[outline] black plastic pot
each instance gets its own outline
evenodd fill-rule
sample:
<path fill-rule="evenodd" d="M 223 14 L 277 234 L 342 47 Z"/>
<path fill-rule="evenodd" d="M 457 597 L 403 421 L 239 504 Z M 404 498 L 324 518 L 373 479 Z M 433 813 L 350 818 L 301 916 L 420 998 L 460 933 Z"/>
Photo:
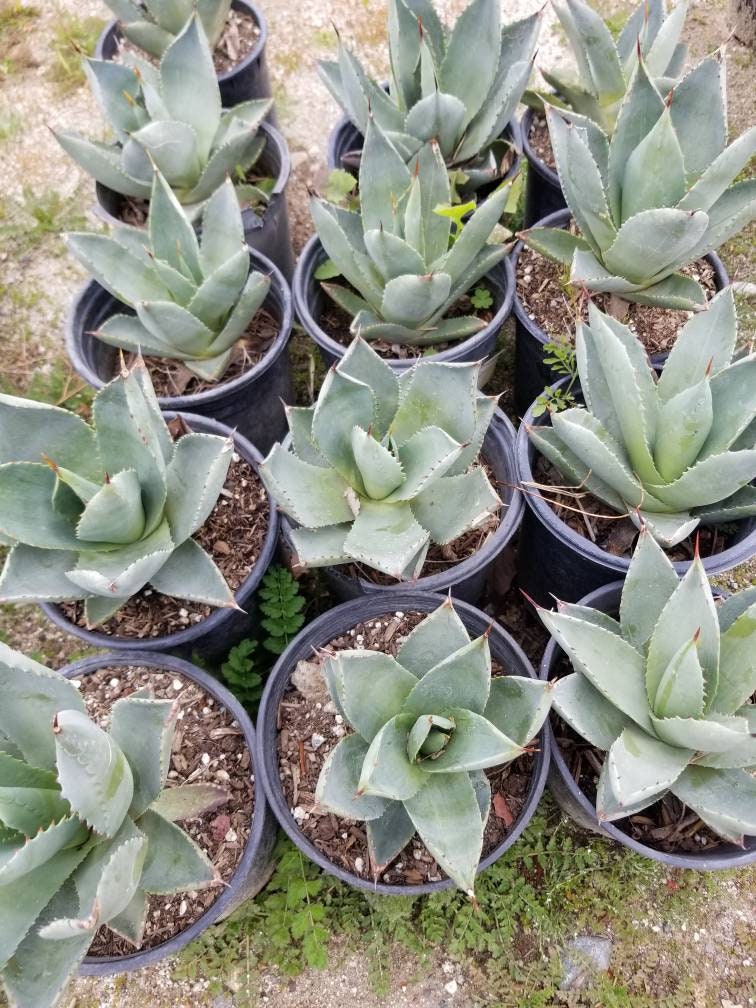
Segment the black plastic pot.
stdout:
<path fill-rule="evenodd" d="M 378 585 L 366 578 L 350 576 L 344 567 L 325 567 L 324 572 L 331 593 L 341 602 L 369 595 L 406 593 L 411 585 L 412 591 L 450 593 L 455 598 L 473 605 L 477 604 L 484 594 L 490 576 L 494 571 L 497 559 L 518 530 L 524 509 L 523 496 L 518 489 L 514 460 L 515 431 L 507 417 L 498 409 L 484 439 L 481 453 L 493 471 L 497 491 L 503 502 L 501 523 L 477 553 L 444 572 L 420 577 L 416 582 L 398 582 L 388 585 Z M 290 522 L 282 515 L 282 535 L 286 546 L 293 552 L 289 536 Z"/>
<path fill-rule="evenodd" d="M 756 863 L 756 837 L 746 837 L 745 850 L 724 841 L 716 850 L 676 854 L 669 854 L 646 845 L 634 839 L 615 822 L 599 823 L 593 803 L 580 788 L 570 772 L 555 739 L 553 725 L 557 715 L 552 711 L 551 722 L 547 727 L 551 756 L 548 786 L 562 810 L 580 826 L 610 838 L 644 856 L 676 868 L 691 868 L 701 870 L 734 869 Z M 588 594 L 579 603 L 616 616 L 619 609 L 622 582 L 614 582 Z M 552 638 L 547 647 L 540 666 L 540 677 L 545 680 L 554 678 L 557 663 L 563 651 Z"/>
<path fill-rule="evenodd" d="M 289 807 L 280 781 L 277 746 L 279 704 L 289 685 L 291 674 L 300 660 L 311 658 L 314 650 L 366 620 L 397 610 L 408 612 L 433 612 L 443 601 L 445 596 L 412 590 L 398 592 L 380 593 L 348 602 L 325 613 L 308 625 L 291 643 L 270 673 L 261 702 L 258 716 L 256 760 L 257 780 L 261 780 L 272 809 L 281 826 L 300 850 L 320 867 L 333 876 L 361 889 L 388 895 L 418 896 L 453 887 L 451 879 L 422 884 L 402 886 L 373 882 L 350 873 L 329 861 L 302 833 Z M 509 634 L 482 612 L 462 602 L 455 602 L 455 608 L 470 633 L 476 636 L 490 629 L 489 641 L 492 657 L 512 674 L 537 678 L 526 656 Z M 526 802 L 508 837 L 480 861 L 479 871 L 490 866 L 518 839 L 532 817 L 542 794 L 548 770 L 548 751 L 541 732 Z"/>
<path fill-rule="evenodd" d="M 523 491 L 526 502 L 519 543 L 518 564 L 518 582 L 521 588 L 539 604 L 549 607 L 554 597 L 567 602 L 575 602 L 591 592 L 626 576 L 630 558 L 614 556 L 574 531 L 560 519 L 538 490 L 524 486 Z M 738 530 L 733 542 L 727 549 L 703 559 L 703 565 L 708 575 L 722 573 L 750 559 L 756 552 L 756 517 L 737 521 Z M 546 426 L 549 422 L 548 414 L 534 418 L 531 408 L 527 413 L 518 431 L 515 446 L 518 483 L 526 484 L 534 480 L 532 467 L 535 451 L 527 432 L 527 426 Z M 689 568 L 691 562 L 674 562 L 675 569 L 680 576 Z M 572 389 L 578 397 L 580 389 Z"/>
<path fill-rule="evenodd" d="M 268 528 L 264 544 L 255 566 L 235 593 L 236 601 L 243 611 L 227 608 L 215 608 L 207 618 L 182 630 L 160 637 L 139 639 L 107 634 L 98 630 L 89 630 L 75 624 L 65 616 L 58 605 L 53 603 L 40 603 L 45 615 L 60 629 L 77 637 L 93 648 L 104 648 L 121 653 L 125 652 L 142 655 L 160 651 L 169 652 L 180 657 L 190 658 L 195 652 L 211 663 L 224 659 L 231 647 L 250 634 L 255 625 L 255 593 L 260 581 L 274 557 L 278 536 L 279 521 L 277 509 L 272 505 L 269 510 Z M 235 451 L 257 472 L 262 458 L 256 447 L 240 434 L 213 420 L 188 413 L 165 413 L 167 420 L 180 414 L 193 431 L 233 437 Z"/>
<path fill-rule="evenodd" d="M 227 108 L 247 100 L 270 97 L 272 93 L 267 67 L 265 50 L 268 36 L 267 23 L 261 8 L 248 0 L 233 0 L 232 8 L 253 18 L 259 29 L 259 36 L 254 47 L 242 60 L 229 70 L 217 76 L 223 107 Z M 118 20 L 113 20 L 106 25 L 97 42 L 95 50 L 95 58 L 103 60 L 112 60 L 116 54 L 122 34 Z"/>
<path fill-rule="evenodd" d="M 298 318 L 308 335 L 318 346 L 327 367 L 337 363 L 346 352 L 347 346 L 334 339 L 321 328 L 319 321 L 328 300 L 314 272 L 328 257 L 317 235 L 313 235 L 303 249 L 296 266 L 292 286 L 295 310 Z M 482 331 L 468 338 L 460 340 L 447 349 L 422 359 L 431 359 L 437 362 L 464 362 L 484 360 L 494 353 L 498 335 L 511 310 L 513 299 L 513 274 L 508 259 L 504 259 L 480 281 L 490 289 L 494 300 L 494 316 Z M 402 372 L 413 366 L 418 358 L 386 360 L 395 371 Z"/>
<path fill-rule="evenodd" d="M 242 903 L 256 895 L 269 880 L 273 867 L 271 855 L 276 841 L 277 827 L 261 786 L 257 786 L 249 836 L 242 856 L 228 885 L 212 905 L 191 925 L 171 939 L 152 948 L 120 956 L 87 956 L 79 970 L 80 975 L 101 976 L 139 969 L 175 953 L 197 937 L 210 925 L 224 919 Z M 102 654 L 72 663 L 61 670 L 61 674 L 70 679 L 83 677 L 102 668 L 135 665 L 178 674 L 193 682 L 229 711 L 240 727 L 254 767 L 255 753 L 255 732 L 249 716 L 233 694 L 206 672 L 183 660 L 156 652 L 121 652 Z"/>
<path fill-rule="evenodd" d="M 534 319 L 530 318 L 517 292 L 516 276 L 519 257 L 525 243 L 518 240 L 510 254 L 515 290 L 513 301 L 513 313 L 515 317 L 515 357 L 514 396 L 516 408 L 521 415 L 543 391 L 546 385 L 552 386 L 563 377 L 554 371 L 543 361 L 545 344 L 551 339 Z M 713 279 L 717 292 L 728 285 L 729 277 L 721 260 L 714 252 L 703 257 L 713 269 Z M 536 227 L 567 227 L 571 219 L 571 213 L 567 208 L 538 220 Z M 662 358 L 653 357 L 654 363 Z"/>
<path fill-rule="evenodd" d="M 358 169 L 364 142 L 364 136 L 347 115 L 343 115 L 338 121 L 329 135 L 327 143 L 327 164 L 329 169 L 345 169 L 355 174 Z M 522 146 L 519 122 L 514 117 L 505 128 L 501 136 L 510 143 L 516 152 L 516 156 L 510 168 L 502 177 L 483 187 L 478 191 L 480 195 L 485 196 L 503 181 L 514 178 L 519 171 Z M 388 86 L 384 84 L 384 89 L 388 91 Z"/>
<path fill-rule="evenodd" d="M 242 214 L 246 240 L 250 247 L 274 262 L 290 282 L 294 268 L 294 261 L 291 243 L 285 192 L 291 169 L 288 147 L 282 135 L 267 122 L 260 124 L 260 131 L 266 135 L 266 144 L 254 168 L 262 176 L 276 179 L 263 215 L 259 216 L 250 208 L 245 209 Z M 112 227 L 124 224 L 121 218 L 124 196 L 99 182 L 95 182 L 96 201 L 93 209 L 96 215 Z"/>
<path fill-rule="evenodd" d="M 287 426 L 282 402 L 291 399 L 291 374 L 288 345 L 292 322 L 292 305 L 289 287 L 277 267 L 260 253 L 250 252 L 251 268 L 271 276 L 271 285 L 262 308 L 275 320 L 278 327 L 276 339 L 263 358 L 250 370 L 227 382 L 220 381 L 214 388 L 195 394 L 160 397 L 158 401 L 163 410 L 183 411 L 210 418 L 238 431 L 265 454 L 285 433 Z M 94 280 L 90 280 L 82 288 L 72 304 L 65 326 L 67 351 L 77 374 L 98 390 L 113 378 L 117 370 L 118 350 L 93 335 L 111 315 L 132 312 Z"/>
<path fill-rule="evenodd" d="M 535 111 L 528 108 L 523 115 L 520 125 L 522 149 L 527 160 L 528 168 L 525 191 L 525 201 L 523 227 L 529 227 L 544 217 L 564 208 L 566 204 L 557 172 L 548 166 L 535 152 L 529 142 L 529 135 Z"/>

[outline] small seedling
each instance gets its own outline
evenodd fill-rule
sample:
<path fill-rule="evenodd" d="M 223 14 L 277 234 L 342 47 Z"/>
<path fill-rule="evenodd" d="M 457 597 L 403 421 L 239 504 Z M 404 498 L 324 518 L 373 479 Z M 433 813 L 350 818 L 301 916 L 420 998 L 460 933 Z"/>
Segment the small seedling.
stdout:
<path fill-rule="evenodd" d="M 476 309 L 483 310 L 490 308 L 493 304 L 493 297 L 489 290 L 483 286 L 477 286 L 470 298 L 472 304 Z"/>

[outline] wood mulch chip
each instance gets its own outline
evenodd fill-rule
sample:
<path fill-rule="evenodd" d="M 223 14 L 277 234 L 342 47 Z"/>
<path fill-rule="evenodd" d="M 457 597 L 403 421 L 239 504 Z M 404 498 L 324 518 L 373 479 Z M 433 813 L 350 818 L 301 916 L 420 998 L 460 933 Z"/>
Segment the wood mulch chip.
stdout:
<path fill-rule="evenodd" d="M 229 882 L 241 858 L 249 835 L 254 805 L 254 781 L 249 753 L 241 729 L 230 713 L 198 686 L 179 674 L 140 667 L 101 668 L 77 680 L 90 715 L 103 727 L 107 728 L 112 702 L 148 684 L 158 698 L 178 699 L 180 706 L 167 783 L 168 787 L 189 783 L 211 783 L 228 789 L 229 800 L 195 818 L 178 824 L 206 853 L 217 870 L 221 883 L 206 889 L 165 896 L 150 895 L 142 950 L 158 946 L 194 923 L 215 901 Z M 111 956 L 135 953 L 132 945 L 105 926 L 97 932 L 89 951 L 91 956 Z"/>
<path fill-rule="evenodd" d="M 262 550 L 268 530 L 269 506 L 267 495 L 261 480 L 245 460 L 234 454 L 225 485 L 213 510 L 205 523 L 193 537 L 213 558 L 231 589 L 236 592 L 253 568 Z M 161 637 L 184 629 L 205 619 L 215 610 L 211 606 L 165 595 L 147 586 L 135 595 L 109 621 L 95 629 L 106 634 L 137 639 Z M 79 626 L 86 627 L 83 602 L 60 603 L 62 612 Z"/>
<path fill-rule="evenodd" d="M 532 149 L 539 158 L 550 168 L 556 172 L 556 164 L 551 143 L 548 127 L 545 117 L 534 113 L 532 120 L 528 136 L 528 140 Z"/>
<path fill-rule="evenodd" d="M 565 479 L 553 465 L 541 456 L 535 456 L 534 482 L 555 488 L 553 493 L 535 488 L 524 488 L 527 493 L 540 494 L 560 519 L 579 535 L 589 539 L 602 549 L 614 556 L 628 558 L 632 556 L 639 531 L 628 516 L 618 517 L 611 507 L 591 494 L 582 491 L 558 492 L 556 488 L 565 486 Z M 698 526 L 693 534 L 674 547 L 665 551 L 671 562 L 691 561 L 695 554 L 695 544 L 698 539 L 700 556 L 704 558 L 721 552 L 732 544 L 737 526 L 731 523 L 726 525 Z"/>
<path fill-rule="evenodd" d="M 229 12 L 223 32 L 213 53 L 213 62 L 216 74 L 220 75 L 232 69 L 253 50 L 260 36 L 260 29 L 253 17 L 233 9 Z M 114 59 L 119 62 L 125 53 L 139 57 L 157 67 L 159 60 L 142 50 L 128 39 L 121 36 Z"/>
<path fill-rule="evenodd" d="M 315 790 L 320 772 L 326 758 L 338 742 L 349 730 L 330 699 L 322 676 L 318 656 L 299 664 L 293 682 L 278 708 L 278 744 L 279 770 L 288 805 L 302 832 L 326 858 L 343 869 L 363 878 L 373 879 L 364 823 L 341 818 L 316 807 Z M 487 771 L 492 791 L 492 806 L 484 833 L 483 857 L 502 842 L 517 819 L 525 803 L 533 769 L 534 757 L 528 754 L 502 767 Z M 400 645 L 409 633 L 428 614 L 390 612 L 360 624 L 324 646 L 331 651 L 359 648 L 382 651 L 395 657 Z M 417 835 L 380 876 L 380 882 L 397 885 L 423 884 L 446 877 Z M 493 663 L 493 675 L 505 674 L 506 670 Z"/>
<path fill-rule="evenodd" d="M 568 268 L 551 260 L 524 246 L 518 258 L 516 273 L 517 293 L 528 315 L 541 328 L 548 338 L 557 341 L 573 341 L 577 311 L 581 313 L 582 321 L 588 321 L 588 299 L 579 297 L 579 291 L 567 282 Z M 664 309 L 630 303 L 624 323 L 635 333 L 649 355 L 669 352 L 680 329 L 690 316 L 688 312 Z M 709 300 L 716 294 L 713 269 L 707 261 L 701 259 L 679 271 L 702 283 Z M 609 313 L 609 294 L 592 294 L 591 299 L 598 308 Z"/>
<path fill-rule="evenodd" d="M 181 360 L 148 355 L 143 358 L 149 372 L 156 395 L 163 397 L 187 396 L 218 389 L 250 370 L 263 359 L 273 344 L 280 330 L 279 323 L 268 313 L 261 309 L 251 321 L 244 335 L 235 346 L 227 369 L 219 380 L 214 382 L 202 379 L 189 370 Z M 120 366 L 117 357 L 114 358 L 113 375 L 119 374 Z M 132 363 L 136 356 L 131 354 L 126 363 Z"/>
<path fill-rule="evenodd" d="M 354 338 L 350 331 L 353 318 L 325 294 L 322 310 L 316 321 L 322 330 L 333 339 L 344 346 L 349 346 Z M 382 340 L 370 340 L 370 346 L 381 358 L 394 359 L 414 359 L 442 352 L 458 344 L 459 340 L 441 342 L 426 346 L 415 346 L 393 343 Z M 452 318 L 470 315 L 475 315 L 488 325 L 495 313 L 495 306 L 489 309 L 474 309 L 468 296 L 464 296 L 446 313 L 445 318 Z M 336 280 L 341 285 L 357 293 L 342 277 Z M 475 286 L 486 286 L 484 280 Z"/>

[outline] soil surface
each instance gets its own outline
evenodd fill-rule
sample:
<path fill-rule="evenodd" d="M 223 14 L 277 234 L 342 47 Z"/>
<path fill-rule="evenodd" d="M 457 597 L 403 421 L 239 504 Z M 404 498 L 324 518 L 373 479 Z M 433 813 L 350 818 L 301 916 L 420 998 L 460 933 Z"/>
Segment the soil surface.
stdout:
<path fill-rule="evenodd" d="M 177 823 L 209 857 L 217 872 L 220 883 L 205 889 L 165 896 L 151 895 L 149 899 L 142 949 L 149 949 L 161 944 L 187 928 L 213 904 L 230 880 L 244 850 L 249 833 L 254 804 L 254 781 L 249 754 L 241 729 L 230 713 L 196 684 L 176 673 L 130 666 L 100 669 L 77 680 L 90 715 L 103 727 L 107 728 L 113 702 L 144 686 L 150 686 L 157 698 L 177 700 L 180 707 L 166 786 L 201 783 L 214 784 L 228 790 L 227 800 L 197 817 Z M 89 952 L 93 956 L 108 956 L 134 953 L 134 946 L 104 926 L 97 932 Z"/>
<path fill-rule="evenodd" d="M 558 470 L 541 456 L 537 456 L 533 477 L 542 489 L 533 488 L 527 492 L 540 493 L 559 519 L 569 526 L 574 532 L 596 544 L 600 548 L 614 556 L 631 559 L 639 531 L 628 516 L 620 516 L 608 505 L 591 494 L 577 489 L 559 492 L 555 488 L 564 488 L 564 478 Z M 693 560 L 697 541 L 700 555 L 703 559 L 721 552 L 732 545 L 738 528 L 738 522 L 719 525 L 699 526 L 693 534 L 675 546 L 664 551 L 673 563 Z"/>
<path fill-rule="evenodd" d="M 261 309 L 251 321 L 244 335 L 234 347 L 228 368 L 218 381 L 212 382 L 200 378 L 192 372 L 179 360 L 148 355 L 143 358 L 150 375 L 155 392 L 158 397 L 188 396 L 211 390 L 219 390 L 227 383 L 246 373 L 263 359 L 273 344 L 280 330 L 278 322 L 268 313 Z M 114 361 L 113 376 L 118 375 L 119 367 L 116 357 Z M 136 358 L 132 354 L 128 363 Z"/>
<path fill-rule="evenodd" d="M 566 336 L 573 342 L 576 317 L 587 322 L 589 298 L 580 296 L 578 289 L 570 284 L 568 267 L 548 259 L 529 248 L 523 248 L 518 259 L 516 274 L 517 293 L 529 317 L 553 340 L 564 341 Z M 637 336 L 649 355 L 668 353 L 681 327 L 689 317 L 690 313 L 629 303 L 626 317 L 622 320 Z M 714 272 L 708 262 L 702 259 L 680 271 L 701 283 L 709 299 L 715 295 Z M 589 299 L 604 312 L 610 313 L 610 296 L 596 292 Z"/>
<path fill-rule="evenodd" d="M 323 682 L 321 699 L 313 705 L 312 692 L 305 695 L 292 685 L 279 707 L 279 766 L 287 801 L 302 832 L 330 861 L 351 873 L 368 879 L 373 878 L 364 823 L 343 819 L 319 809 L 315 797 L 316 784 L 326 758 L 342 737 L 350 732 L 330 699 Z M 534 758 L 529 754 L 502 767 L 487 771 L 492 791 L 492 806 L 484 832 L 482 858 L 504 840 L 525 804 Z M 347 634 L 334 639 L 322 650 L 330 652 L 355 648 L 380 651 L 395 656 L 407 634 L 428 614 L 391 612 L 357 625 Z M 445 876 L 417 835 L 397 858 L 377 877 L 386 884 L 407 885 L 438 881 Z M 493 663 L 492 675 L 506 674 L 506 670 Z"/>
<path fill-rule="evenodd" d="M 269 516 L 268 499 L 262 482 L 246 461 L 235 455 L 224 487 L 213 510 L 205 523 L 193 537 L 213 558 L 232 591 L 236 592 L 252 570 L 262 550 L 267 533 Z M 200 623 L 214 611 L 213 607 L 201 603 L 178 599 L 158 592 L 147 586 L 131 598 L 110 620 L 96 628 L 99 632 L 126 638 L 140 639 L 161 637 Z M 80 626 L 86 627 L 83 602 L 60 603 L 61 611 Z"/>
<path fill-rule="evenodd" d="M 528 139 L 529 143 L 535 154 L 550 168 L 556 172 L 556 165 L 552 147 L 547 123 L 545 117 L 538 114 L 534 114 L 531 123 Z"/>

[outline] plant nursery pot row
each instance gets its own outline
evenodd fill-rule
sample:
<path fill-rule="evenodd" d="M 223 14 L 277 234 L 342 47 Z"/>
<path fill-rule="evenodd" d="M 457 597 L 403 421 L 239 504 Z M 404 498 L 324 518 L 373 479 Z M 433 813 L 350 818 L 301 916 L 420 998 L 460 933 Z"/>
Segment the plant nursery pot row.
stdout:
<path fill-rule="evenodd" d="M 256 38 L 252 47 L 236 64 L 217 74 L 223 107 L 231 107 L 244 101 L 271 97 L 271 88 L 266 59 L 266 46 L 268 38 L 267 22 L 260 7 L 249 0 L 233 0 L 232 9 L 239 14 L 253 21 L 256 33 Z M 95 57 L 102 60 L 112 60 L 117 54 L 123 37 L 118 20 L 112 20 L 104 28 L 96 44 Z"/>
<path fill-rule="evenodd" d="M 552 386 L 561 379 L 562 375 L 554 371 L 544 360 L 546 344 L 553 340 L 529 313 L 517 290 L 518 265 L 525 246 L 522 241 L 518 241 L 511 252 L 509 259 L 511 265 L 515 287 L 512 310 L 515 320 L 515 356 L 514 389 L 515 405 L 520 414 L 524 413 L 532 402 L 542 393 L 545 386 Z M 729 278 L 721 259 L 713 252 L 702 258 L 712 269 L 712 283 L 717 292 L 729 285 Z M 573 219 L 568 209 L 561 209 L 537 221 L 536 227 L 554 227 L 567 228 Z M 574 327 L 574 320 L 565 318 L 565 333 Z M 661 355 L 651 354 L 651 362 L 658 363 L 663 359 Z"/>
<path fill-rule="evenodd" d="M 255 764 L 272 809 L 282 828 L 304 854 L 331 875 L 356 887 L 380 894 L 418 896 L 450 888 L 454 885 L 449 878 L 414 884 L 392 884 L 374 880 L 367 875 L 346 870 L 329 858 L 301 829 L 284 789 L 280 766 L 280 707 L 292 685 L 292 678 L 299 662 L 312 660 L 313 654 L 336 638 L 346 635 L 360 624 L 388 615 L 402 617 L 408 614 L 433 612 L 444 600 L 444 596 L 406 588 L 392 592 L 379 592 L 347 602 L 320 616 L 305 628 L 289 646 L 270 673 L 260 705 L 257 726 L 257 746 Z M 519 837 L 535 811 L 544 788 L 548 770 L 549 752 L 542 732 L 535 743 L 519 811 L 501 840 L 482 857 L 478 868 L 482 870 L 494 863 Z M 536 678 L 535 672 L 523 652 L 509 634 L 480 611 L 462 602 L 455 602 L 455 609 L 470 634 L 475 637 L 490 630 L 488 639 L 492 660 L 501 666 L 507 674 Z"/>
<path fill-rule="evenodd" d="M 286 189 L 291 171 L 291 162 L 287 143 L 279 131 L 264 121 L 259 128 L 266 138 L 266 144 L 255 166 L 261 175 L 275 180 L 263 213 L 259 214 L 250 208 L 244 209 L 242 215 L 246 240 L 250 247 L 272 261 L 290 282 L 294 269 L 294 261 L 286 201 Z M 96 200 L 95 213 L 112 227 L 123 224 L 125 198 L 102 183 L 95 182 Z"/>
<path fill-rule="evenodd" d="M 248 635 L 255 624 L 255 591 L 274 557 L 278 539 L 279 521 L 277 509 L 268 502 L 267 511 L 267 525 L 259 552 L 251 569 L 233 595 L 239 609 L 217 608 L 200 620 L 174 632 L 143 638 L 96 630 L 90 630 L 76 622 L 57 603 L 42 603 L 41 607 L 47 616 L 58 628 L 79 638 L 91 647 L 106 648 L 118 652 L 128 652 L 132 657 L 160 650 L 188 658 L 197 653 L 210 662 L 222 661 L 233 646 Z M 187 413 L 165 413 L 166 420 L 181 418 L 192 431 L 232 437 L 235 453 L 257 475 L 262 458 L 260 452 L 241 434 L 212 419 Z M 177 613 L 185 604 L 181 599 L 174 599 Z"/>
<path fill-rule="evenodd" d="M 186 412 L 209 418 L 236 430 L 262 452 L 267 452 L 286 430 L 285 412 L 282 403 L 290 401 L 292 384 L 288 345 L 292 324 L 292 301 L 288 284 L 275 264 L 258 251 L 250 251 L 250 269 L 271 276 L 271 284 L 260 311 L 275 329 L 275 336 L 259 361 L 239 375 L 226 381 L 222 379 L 211 387 L 199 392 L 171 396 L 159 395 L 158 400 L 162 410 Z M 117 374 L 119 351 L 96 337 L 94 333 L 113 315 L 130 311 L 96 281 L 91 279 L 82 288 L 73 303 L 66 322 L 66 341 L 69 357 L 78 374 L 95 389 L 100 389 Z"/>
<path fill-rule="evenodd" d="M 500 557 L 518 530 L 522 519 L 524 507 L 523 496 L 517 486 L 514 450 L 516 436 L 513 426 L 501 410 L 497 409 L 485 436 L 481 451 L 481 458 L 489 469 L 492 482 L 502 501 L 499 524 L 472 555 L 440 572 L 422 575 L 412 583 L 412 590 L 423 593 L 450 593 L 454 598 L 474 605 L 480 602 Z M 374 581 L 364 575 L 353 573 L 346 565 L 324 568 L 324 574 L 331 593 L 340 603 L 377 593 L 390 596 L 407 593 L 407 582 L 395 581 L 388 584 Z M 284 545 L 289 553 L 294 553 L 290 538 L 290 523 L 284 515 L 281 522 Z"/>
<path fill-rule="evenodd" d="M 364 136 L 346 115 L 343 115 L 329 134 L 326 154 L 328 169 L 343 169 L 355 171 L 364 145 Z M 520 157 L 522 149 L 522 141 L 519 122 L 513 118 L 507 125 L 500 136 L 511 145 L 515 155 L 509 167 L 501 178 L 480 190 L 480 195 L 485 196 L 502 182 L 515 178 L 520 169 Z M 386 83 L 384 89 L 389 90 Z"/>
<path fill-rule="evenodd" d="M 242 817 L 247 838 L 240 856 L 219 889 L 217 898 L 186 927 L 178 930 L 170 937 L 141 950 L 123 954 L 90 954 L 84 960 L 79 971 L 82 975 L 99 976 L 136 970 L 176 953 L 212 924 L 225 918 L 243 902 L 253 897 L 268 881 L 273 869 L 272 855 L 277 829 L 262 787 L 257 784 L 250 808 L 244 807 L 236 814 Z M 130 669 L 144 670 L 153 687 L 161 676 L 171 680 L 166 692 L 173 691 L 172 697 L 187 684 L 199 689 L 202 703 L 211 702 L 218 717 L 224 710 L 231 732 L 224 728 L 225 733 L 240 737 L 240 755 L 247 754 L 247 769 L 239 772 L 253 783 L 257 773 L 255 731 L 247 713 L 233 695 L 213 677 L 190 663 L 175 657 L 150 651 L 131 651 L 101 654 L 68 665 L 60 671 L 66 678 L 78 680 L 84 697 L 95 680 L 89 678 L 104 670 L 117 681 L 119 694 Z M 162 904 L 166 904 L 166 897 L 152 897 Z"/>
<path fill-rule="evenodd" d="M 330 303 L 315 275 L 316 270 L 327 260 L 328 256 L 318 236 L 314 235 L 306 243 L 297 262 L 292 287 L 295 310 L 299 320 L 308 335 L 317 345 L 327 368 L 337 363 L 344 355 L 352 337 L 346 329 L 340 333 L 342 340 L 336 338 L 324 328 L 324 315 Z M 500 262 L 481 281 L 490 291 L 493 297 L 492 316 L 483 329 L 474 335 L 456 342 L 447 348 L 432 354 L 434 362 L 458 363 L 483 361 L 494 353 L 498 336 L 511 311 L 514 293 L 511 267 L 506 259 Z M 422 358 L 414 357 L 401 358 L 387 357 L 387 362 L 397 372 L 407 371 L 420 359 L 428 359 L 424 354 Z"/>
<path fill-rule="evenodd" d="M 527 486 L 537 480 L 534 472 L 536 452 L 528 436 L 528 427 L 549 425 L 549 413 L 535 417 L 531 406 L 518 429 L 515 447 L 517 478 L 526 500 L 519 546 L 518 567 L 518 582 L 521 588 L 540 605 L 550 607 L 555 597 L 564 602 L 576 602 L 584 596 L 626 576 L 630 561 L 629 555 L 617 556 L 577 532 L 558 516 L 546 498 L 536 489 Z M 756 551 L 756 517 L 741 519 L 733 524 L 736 530 L 729 538 L 727 547 L 701 559 L 708 575 L 721 573 L 749 560 Z M 674 561 L 674 568 L 680 576 L 690 567 L 690 561 Z M 568 379 L 562 379 L 556 386 L 562 388 Z M 579 387 L 572 390 L 579 400 Z"/>
<path fill-rule="evenodd" d="M 733 869 L 753 864 L 756 859 L 756 836 L 746 837 L 743 849 L 725 841 L 710 851 L 705 848 L 679 853 L 670 852 L 643 842 L 634 835 L 632 818 L 610 822 L 598 822 L 594 801 L 588 796 L 573 775 L 563 753 L 560 738 L 564 725 L 553 710 L 546 728 L 551 756 L 548 777 L 548 788 L 564 813 L 580 826 L 610 839 L 644 856 L 675 868 L 689 868 L 701 870 Z M 580 600 L 580 604 L 615 617 L 619 610 L 622 582 L 615 582 L 592 591 Z M 550 639 L 540 666 L 540 678 L 550 681 L 560 676 L 560 667 L 564 654 L 555 640 Z"/>

